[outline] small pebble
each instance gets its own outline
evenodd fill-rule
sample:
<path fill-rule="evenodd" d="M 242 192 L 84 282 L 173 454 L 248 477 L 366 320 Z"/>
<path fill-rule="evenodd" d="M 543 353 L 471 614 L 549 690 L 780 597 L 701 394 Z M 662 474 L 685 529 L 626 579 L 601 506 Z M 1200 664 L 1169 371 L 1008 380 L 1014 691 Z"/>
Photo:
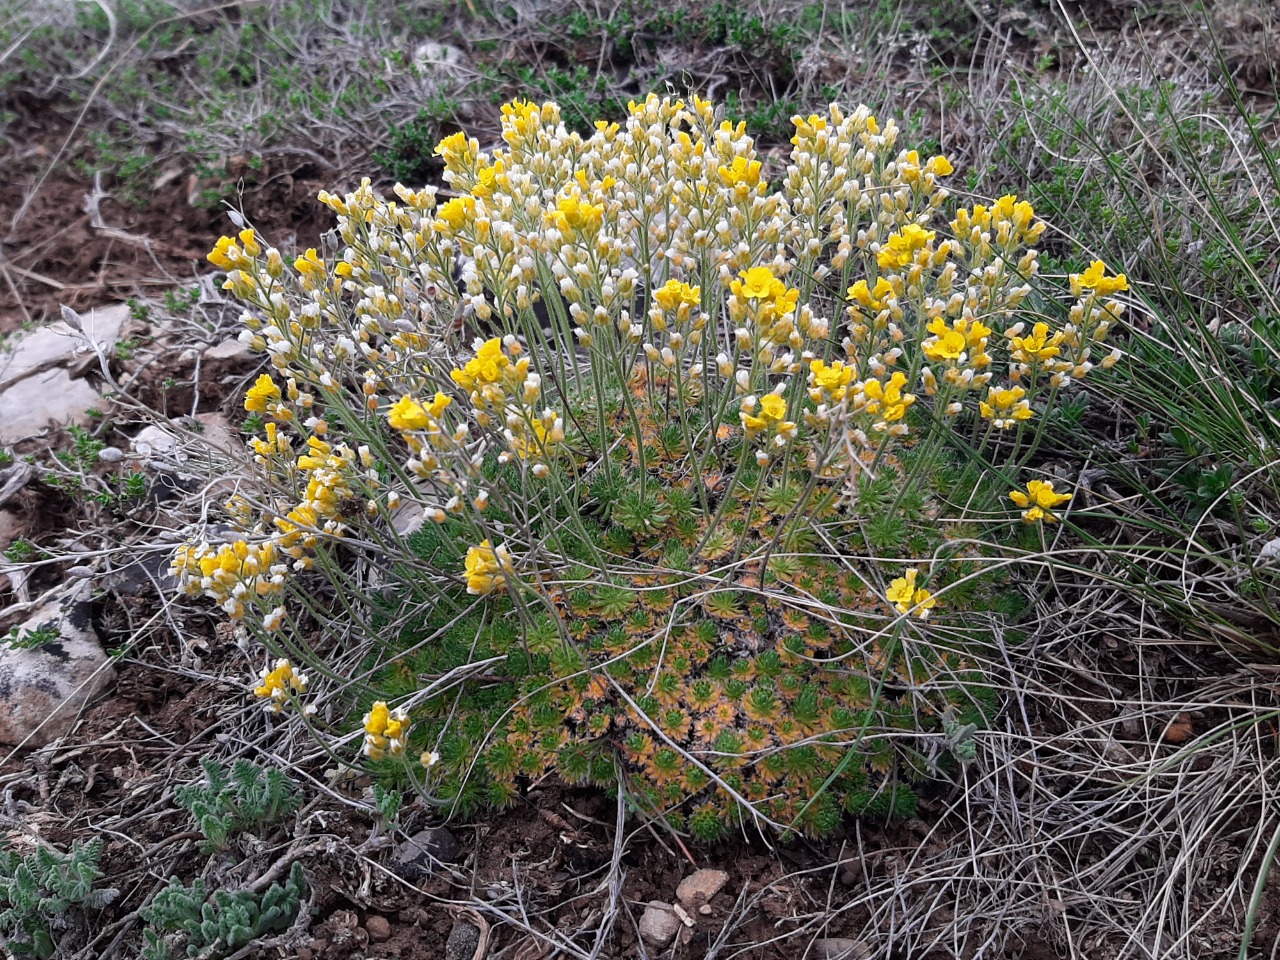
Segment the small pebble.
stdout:
<path fill-rule="evenodd" d="M 114 446 L 107 446 L 100 450 L 98 454 L 99 460 L 109 463 L 118 462 L 123 459 L 124 455 L 123 451 L 119 448 Z"/>
<path fill-rule="evenodd" d="M 704 916 L 708 916 L 712 914 L 712 908 L 707 904 L 703 904 L 698 910 L 699 913 Z"/>
<path fill-rule="evenodd" d="M 391 935 L 391 926 L 389 922 L 386 918 L 379 915 L 372 915 L 366 920 L 365 927 L 369 934 L 370 940 L 374 942 L 382 942 L 388 940 Z"/>
<path fill-rule="evenodd" d="M 665 947 L 673 941 L 681 926 L 681 921 L 675 914 L 672 906 L 660 901 L 651 901 L 645 908 L 638 925 L 638 931 L 642 939 L 660 948 Z"/>
<path fill-rule="evenodd" d="M 96 574 L 92 567 L 81 565 L 77 565 L 67 569 L 66 573 L 68 577 L 86 579 L 92 579 Z"/>

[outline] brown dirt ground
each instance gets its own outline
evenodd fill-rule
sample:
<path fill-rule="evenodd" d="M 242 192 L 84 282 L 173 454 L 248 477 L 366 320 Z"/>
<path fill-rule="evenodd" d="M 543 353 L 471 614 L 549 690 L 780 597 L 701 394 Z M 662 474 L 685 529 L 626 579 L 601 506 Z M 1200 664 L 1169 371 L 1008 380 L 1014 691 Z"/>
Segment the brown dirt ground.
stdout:
<path fill-rule="evenodd" d="M 193 171 L 177 163 L 155 177 L 144 207 L 123 203 L 111 195 L 114 186 L 104 183 L 100 209 L 102 228 L 96 227 L 85 203 L 95 191 L 94 180 L 79 175 L 68 160 L 82 150 L 69 122 L 46 105 L 27 105 L 10 131 L 12 145 L 0 191 L 0 334 L 57 316 L 61 304 L 81 309 L 178 286 L 211 269 L 205 257 L 216 238 L 231 229 L 224 207 L 200 207 L 191 203 L 191 191 L 209 187 L 232 193 L 241 184 L 244 190 L 235 201 L 247 218 L 281 246 L 313 246 L 329 220 L 314 198 L 321 187 L 334 185 L 316 177 L 313 164 L 278 158 L 272 170 L 254 172 L 232 157 L 219 179 L 195 181 Z"/>

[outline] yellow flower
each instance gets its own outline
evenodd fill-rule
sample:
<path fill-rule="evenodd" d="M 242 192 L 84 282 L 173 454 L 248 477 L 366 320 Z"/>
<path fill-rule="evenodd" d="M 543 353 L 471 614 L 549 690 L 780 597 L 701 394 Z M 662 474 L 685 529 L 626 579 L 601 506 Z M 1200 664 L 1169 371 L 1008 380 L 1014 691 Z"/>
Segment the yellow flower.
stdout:
<path fill-rule="evenodd" d="M 849 385 L 852 381 L 854 369 L 840 361 L 834 361 L 830 366 L 821 360 L 813 360 L 810 365 L 810 395 L 815 402 L 839 403 L 844 399 Z"/>
<path fill-rule="evenodd" d="M 452 198 L 437 209 L 437 219 L 433 225 L 437 231 L 444 233 L 457 233 L 474 214 L 475 210 L 475 198 L 470 196 Z"/>
<path fill-rule="evenodd" d="M 957 319 L 950 325 L 941 317 L 936 317 L 927 325 L 927 331 L 935 335 L 922 343 L 922 348 L 927 358 L 934 361 L 959 361 L 967 352 L 976 366 L 984 365 L 987 361 L 984 351 L 991 329 L 977 320 Z"/>
<path fill-rule="evenodd" d="M 881 422 L 888 423 L 902 420 L 908 407 L 916 401 L 915 395 L 901 392 L 906 383 L 906 376 L 900 371 L 896 371 L 885 384 L 877 379 L 868 379 L 861 384 L 862 402 L 859 409 L 873 416 L 878 416 Z"/>
<path fill-rule="evenodd" d="M 399 756 L 403 754 L 411 721 L 403 707 L 390 710 L 385 702 L 377 701 L 372 706 L 370 711 L 364 717 L 365 740 L 363 752 L 375 761 L 386 755 Z"/>
<path fill-rule="evenodd" d="M 749 160 L 744 157 L 735 157 L 730 166 L 720 165 L 717 170 L 720 177 L 728 186 L 736 188 L 740 184 L 746 187 L 755 187 L 759 185 L 762 165 L 759 160 Z"/>
<path fill-rule="evenodd" d="M 245 410 L 254 413 L 266 413 L 269 406 L 280 403 L 281 399 L 281 393 L 279 388 L 268 374 L 264 373 L 260 375 L 254 385 L 247 392 L 244 403 Z"/>
<path fill-rule="evenodd" d="M 1060 330 L 1050 336 L 1050 326 L 1044 322 L 1036 322 L 1030 335 L 1024 337 L 1015 335 L 1009 338 L 1011 357 L 1016 362 L 1031 365 L 1053 359 L 1059 355 L 1064 335 Z"/>
<path fill-rule="evenodd" d="M 214 250 L 207 255 L 207 259 L 216 266 L 225 271 L 229 271 L 238 268 L 244 260 L 242 252 L 232 237 L 223 236 L 217 241 Z"/>
<path fill-rule="evenodd" d="M 767 431 L 788 438 L 794 435 L 796 428 L 795 423 L 784 419 L 787 411 L 787 404 L 783 397 L 771 392 L 759 400 L 759 416 L 755 415 L 757 407 L 754 398 L 750 397 L 744 399 L 740 413 L 740 418 L 745 431 L 750 438 Z"/>
<path fill-rule="evenodd" d="M 394 430 L 425 430 L 435 425 L 444 409 L 452 402 L 451 398 L 441 392 L 437 392 L 435 398 L 429 405 L 425 405 L 415 398 L 406 395 L 391 408 L 388 414 L 388 422 Z"/>
<path fill-rule="evenodd" d="M 790 141 L 793 145 L 799 146 L 802 140 L 812 140 L 818 132 L 826 130 L 828 126 L 828 119 L 812 113 L 808 118 L 802 118 L 798 115 L 791 118 L 791 122 L 797 129 Z"/>
<path fill-rule="evenodd" d="M 966 350 L 967 342 L 964 334 L 951 327 L 942 317 L 936 317 L 929 323 L 927 330 L 935 335 L 924 341 L 922 347 L 927 358 L 934 361 L 959 360 Z"/>
<path fill-rule="evenodd" d="M 1057 522 L 1058 518 L 1051 510 L 1071 499 L 1072 495 L 1055 493 L 1052 481 L 1033 480 L 1028 483 L 1026 491 L 1015 490 L 1010 492 L 1009 497 L 1018 507 L 1024 508 L 1022 516 L 1025 523 L 1034 523 L 1042 520 L 1047 523 Z"/>
<path fill-rule="evenodd" d="M 501 338 L 492 338 L 481 346 L 476 356 L 461 369 L 451 370 L 451 378 L 467 391 L 474 391 L 481 385 L 498 383 L 501 379 L 505 370 L 511 366 L 511 360 L 504 354 Z"/>
<path fill-rule="evenodd" d="M 1025 390 L 1021 387 L 1015 386 L 1008 388 L 989 388 L 987 398 L 979 404 L 981 417 L 991 420 L 997 429 L 1006 429 L 1018 422 L 1032 418 L 1033 414 L 1025 397 Z"/>
<path fill-rule="evenodd" d="M 489 540 L 485 539 L 480 545 L 469 548 L 465 560 L 465 575 L 467 582 L 467 593 L 474 595 L 486 595 L 505 586 L 506 574 L 512 572 L 512 563 L 510 555 L 505 546 L 493 547 Z"/>
<path fill-rule="evenodd" d="M 731 282 L 730 291 L 735 297 L 746 300 L 763 301 L 759 306 L 762 320 L 767 321 L 781 317 L 795 310 L 798 304 L 799 290 L 795 288 L 788 288 L 786 284 L 775 276 L 770 268 L 766 266 L 751 267 L 740 273 L 740 278 Z"/>
<path fill-rule="evenodd" d="M 308 248 L 303 255 L 295 260 L 294 267 L 307 279 L 319 279 L 325 276 L 325 268 L 323 263 L 319 258 L 316 248 Z"/>
<path fill-rule="evenodd" d="M 878 254 L 877 261 L 881 269 L 890 270 L 904 267 L 913 262 L 916 252 L 927 247 L 934 239 L 937 234 L 933 231 L 928 231 L 915 224 L 909 224 L 899 233 L 891 233 Z"/>
<path fill-rule="evenodd" d="M 1083 290 L 1091 290 L 1099 297 L 1106 297 L 1129 289 L 1126 276 L 1122 273 L 1109 278 L 1105 276 L 1107 268 L 1103 261 L 1094 261 L 1084 273 L 1070 275 L 1072 294 L 1077 297 L 1083 296 Z"/>
<path fill-rule="evenodd" d="M 558 198 L 555 210 L 548 213 L 549 222 L 563 233 L 584 236 L 591 236 L 598 232 L 604 222 L 604 206 L 591 203 L 583 199 L 579 193 L 572 192 Z"/>
<path fill-rule="evenodd" d="M 900 613 L 911 613 L 923 619 L 928 617 L 931 610 L 937 606 L 937 600 L 926 590 L 916 586 L 918 574 L 917 568 L 907 568 L 904 576 L 893 580 L 886 592 L 886 597 Z"/>
<path fill-rule="evenodd" d="M 444 158 L 446 162 L 464 156 L 468 150 L 469 140 L 465 133 L 460 131 L 443 138 L 434 149 L 433 154 Z"/>
<path fill-rule="evenodd" d="M 308 683 L 306 676 L 301 672 L 295 671 L 289 659 L 278 659 L 273 669 L 263 668 L 258 682 L 253 691 L 257 697 L 268 700 L 264 707 L 272 712 L 279 713 L 290 697 L 305 693 Z"/>
<path fill-rule="evenodd" d="M 682 306 L 694 307 L 699 305 L 701 301 L 701 288 L 673 279 L 654 292 L 654 301 L 662 309 L 669 312 L 676 311 Z"/>
<path fill-rule="evenodd" d="M 246 256 L 251 258 L 258 256 L 261 252 L 261 248 L 257 239 L 255 230 L 248 228 L 241 231 L 238 235 L 241 245 Z"/>
<path fill-rule="evenodd" d="M 776 287 L 783 286 L 775 277 L 771 269 L 766 266 L 759 266 L 750 268 L 740 273 L 741 280 L 734 280 L 731 284 L 731 292 L 736 296 L 747 299 L 767 299 L 775 296 Z"/>
<path fill-rule="evenodd" d="M 894 288 L 885 278 L 881 277 L 876 280 L 875 290 L 869 289 L 866 280 L 860 280 L 848 288 L 847 295 L 849 299 L 856 302 L 871 311 L 878 311 L 883 309 L 885 300 L 894 294 Z"/>
<path fill-rule="evenodd" d="M 478 170 L 476 183 L 471 192 L 474 196 L 482 198 L 492 196 L 495 188 L 507 186 L 503 163 L 500 159 L 493 164 L 484 166 Z"/>
<path fill-rule="evenodd" d="M 944 156 L 938 155 L 931 158 L 927 163 L 925 168 L 926 172 L 934 174 L 936 176 L 946 176 L 951 174 L 954 168 L 950 161 Z"/>

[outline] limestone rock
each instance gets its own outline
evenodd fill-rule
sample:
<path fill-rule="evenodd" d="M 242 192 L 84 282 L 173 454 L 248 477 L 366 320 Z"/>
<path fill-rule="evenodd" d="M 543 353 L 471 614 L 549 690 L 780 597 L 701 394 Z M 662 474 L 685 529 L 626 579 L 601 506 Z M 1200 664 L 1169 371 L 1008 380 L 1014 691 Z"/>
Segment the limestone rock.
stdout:
<path fill-rule="evenodd" d="M 169 459 L 175 456 L 178 448 L 178 442 L 175 436 L 163 426 L 153 424 L 146 427 L 133 438 L 131 445 L 133 452 L 140 457 Z"/>
<path fill-rule="evenodd" d="M 77 316 L 80 332 L 64 321 L 45 326 L 15 339 L 8 345 L 12 348 L 0 353 L 0 393 L 5 392 L 17 383 L 53 369 L 72 365 L 81 357 L 95 355 L 89 341 L 96 343 L 106 354 L 111 352 L 129 315 L 127 305 L 115 305 Z"/>
<path fill-rule="evenodd" d="M 72 423 L 86 427 L 91 421 L 86 411 L 102 402 L 98 392 L 84 380 L 74 380 L 65 369 L 55 368 L 36 373 L 12 383 L 0 393 L 0 445 L 13 443 L 42 434 L 53 423 L 60 426 Z"/>
<path fill-rule="evenodd" d="M 256 356 L 249 346 L 236 338 L 230 338 L 211 347 L 204 352 L 202 363 L 207 364 L 211 363 L 224 364 L 238 364 L 251 365 L 256 362 Z"/>
<path fill-rule="evenodd" d="M 195 419 L 199 423 L 203 440 L 209 447 L 222 451 L 234 451 L 243 449 L 244 444 L 239 438 L 237 430 L 223 414 L 215 412 L 197 414 Z"/>
<path fill-rule="evenodd" d="M 65 733 L 81 707 L 114 681 L 115 672 L 99 643 L 91 622 L 88 581 L 81 581 L 65 593 L 41 605 L 0 644 L 0 743 L 39 748 Z"/>
<path fill-rule="evenodd" d="M 708 903 L 724 886 L 728 881 L 729 877 L 725 871 L 712 869 L 699 869 L 681 881 L 676 889 L 677 897 L 686 908 L 696 908 Z"/>
<path fill-rule="evenodd" d="M 681 920 L 676 914 L 672 906 L 660 901 L 651 901 L 646 907 L 639 922 L 639 932 L 642 939 L 659 948 L 665 947 L 673 941 L 681 927 Z"/>

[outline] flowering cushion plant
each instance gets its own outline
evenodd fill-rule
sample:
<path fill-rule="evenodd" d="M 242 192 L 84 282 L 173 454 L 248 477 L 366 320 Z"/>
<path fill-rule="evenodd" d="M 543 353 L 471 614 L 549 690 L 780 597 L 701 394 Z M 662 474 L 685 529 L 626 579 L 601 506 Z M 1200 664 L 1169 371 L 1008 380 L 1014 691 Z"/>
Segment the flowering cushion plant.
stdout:
<path fill-rule="evenodd" d="M 739 818 L 791 829 L 830 830 L 843 811 L 911 809 L 913 779 L 947 769 L 939 719 L 961 709 L 971 723 L 991 709 L 970 632 L 947 622 L 948 610 L 1000 607 L 1009 590 L 979 563 L 989 549 L 969 531 L 978 514 L 1009 516 L 991 491 L 1028 469 L 1045 420 L 1074 383 L 1120 357 L 1100 346 L 1121 315 L 1126 280 L 1096 262 L 1059 297 L 1040 280 L 1036 244 L 1046 228 L 1028 203 L 1011 196 L 945 213 L 950 162 L 899 147 L 897 127 L 862 109 L 799 117 L 783 177 L 773 185 L 744 125 L 723 119 L 709 101 L 648 97 L 586 137 L 565 129 L 555 103 L 505 105 L 499 149 L 457 133 L 438 144 L 450 193 L 396 186 L 396 201 L 379 198 L 367 180 L 351 194 L 319 196 L 337 214 L 336 246 L 286 261 L 248 228 L 209 255 L 246 307 L 242 339 L 270 361 L 245 398 L 245 409 L 268 420 L 251 442 L 260 490 L 227 506 L 242 535 L 232 545 L 188 544 L 173 561 L 188 593 L 208 595 L 277 653 L 303 647 L 290 603 L 318 618 L 305 578 L 361 583 L 355 555 L 380 552 L 414 605 L 416 622 L 391 647 L 371 641 L 388 620 L 385 590 L 348 599 L 372 618 L 359 704 L 370 759 L 403 762 L 410 744 L 432 757 L 430 790 L 456 803 L 510 800 L 523 778 L 546 774 L 624 787 L 641 807 L 710 838 Z M 1037 479 L 1010 496 L 1028 522 L 1053 520 L 1066 495 Z M 447 695 L 420 690 L 411 677 L 457 678 Z M 414 508 L 428 526 L 406 539 L 395 519 Z M 965 463 L 993 464 L 1001 479 L 978 476 Z M 970 496 L 945 498 L 967 476 Z"/>

